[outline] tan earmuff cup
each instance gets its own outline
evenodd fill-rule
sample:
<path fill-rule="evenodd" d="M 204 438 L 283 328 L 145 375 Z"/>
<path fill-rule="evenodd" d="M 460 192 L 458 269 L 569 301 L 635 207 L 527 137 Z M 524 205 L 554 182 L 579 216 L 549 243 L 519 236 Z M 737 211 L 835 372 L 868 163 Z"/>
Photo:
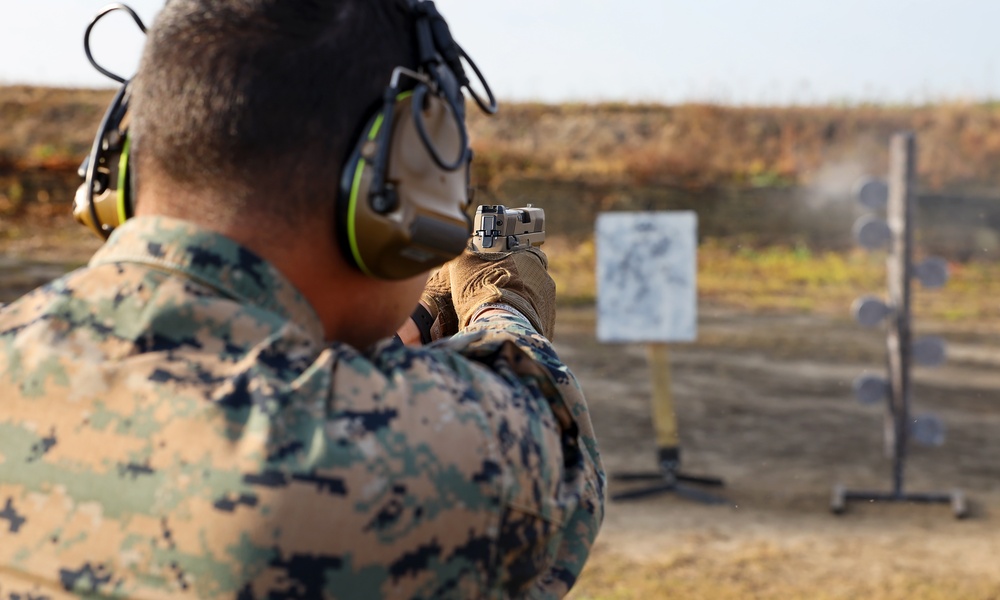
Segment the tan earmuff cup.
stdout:
<path fill-rule="evenodd" d="M 371 156 L 366 156 L 357 195 L 353 232 L 362 270 L 377 277 L 388 279 L 410 278 L 446 262 L 462 252 L 470 234 L 470 225 L 466 210 L 469 204 L 467 163 L 453 171 L 444 170 L 433 160 L 419 134 L 413 119 L 411 96 L 396 103 L 394 113 L 386 179 L 398 196 L 398 207 L 390 213 L 381 214 L 372 209 L 368 196 L 372 175 Z M 441 156 L 448 161 L 466 150 L 461 147 L 462 137 L 456 119 L 446 101 L 428 94 L 423 117 L 426 131 Z"/>
<path fill-rule="evenodd" d="M 118 193 L 117 189 L 108 189 L 102 193 L 94 196 L 94 205 L 101 223 L 113 227 L 119 226 Z M 97 235 L 103 238 L 107 236 L 93 220 L 87 197 L 86 183 L 79 185 L 74 198 L 73 209 L 74 220 L 85 226 Z"/>

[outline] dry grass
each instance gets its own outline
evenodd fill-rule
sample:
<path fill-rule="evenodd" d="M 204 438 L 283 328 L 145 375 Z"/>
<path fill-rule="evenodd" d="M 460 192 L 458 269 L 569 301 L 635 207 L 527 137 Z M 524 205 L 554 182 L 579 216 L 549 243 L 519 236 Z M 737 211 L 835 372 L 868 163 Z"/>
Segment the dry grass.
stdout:
<path fill-rule="evenodd" d="M 476 149 L 475 174 L 477 183 L 493 193 L 511 177 L 610 182 L 632 185 L 669 185 L 695 189 L 720 185 L 768 187 L 811 183 L 825 163 L 853 161 L 876 173 L 886 171 L 886 143 L 891 133 L 905 128 L 918 132 L 921 145 L 919 169 L 922 184 L 928 188 L 985 186 L 1000 187 L 1000 104 L 944 104 L 929 106 L 730 107 L 698 104 L 672 106 L 620 104 L 568 104 L 504 103 L 499 114 L 492 119 L 470 110 L 469 123 Z M 108 90 L 80 90 L 17 86 L 0 88 L 0 166 L 74 168 L 88 149 L 95 129 L 112 95 Z"/>
<path fill-rule="evenodd" d="M 922 184 L 929 188 L 991 186 L 1000 185 L 1000 105 L 962 103 L 915 107 L 867 106 L 844 107 L 832 106 L 775 108 L 731 107 L 696 104 L 674 106 L 606 104 L 602 105 L 577 105 L 505 104 L 497 118 L 486 118 L 473 111 L 469 117 L 477 148 L 477 175 L 487 188 L 496 189 L 509 177 L 530 177 L 620 182 L 633 185 L 666 184 L 698 189 L 719 184 L 764 187 L 811 183 L 824 164 L 851 160 L 877 173 L 886 171 L 886 143 L 893 132 L 906 129 L 918 132 L 921 147 L 919 172 Z"/>
<path fill-rule="evenodd" d="M 702 241 L 698 251 L 698 288 L 700 301 L 722 306 L 730 306 L 751 312 L 786 311 L 846 316 L 853 301 L 860 295 L 886 296 L 885 254 L 870 254 L 860 250 L 845 253 L 831 252 L 813 252 L 803 247 L 776 246 L 757 248 L 714 240 Z M 917 283 L 914 287 L 914 311 L 923 317 L 954 322 L 1000 321 L 1000 305 L 995 300 L 1000 294 L 1000 264 L 974 263 L 952 263 L 950 282 L 942 290 L 924 291 Z M 571 244 L 562 238 L 546 242 L 545 250 L 550 258 L 550 271 L 556 281 L 560 302 L 567 304 L 593 303 L 596 299 L 595 248 L 593 241 Z"/>
<path fill-rule="evenodd" d="M 929 573 L 919 566 L 888 565 L 869 565 L 846 572 L 832 565 L 840 565 L 836 558 L 759 543 L 730 552 L 704 552 L 680 551 L 646 560 L 638 560 L 612 554 L 597 554 L 590 560 L 570 598 L 574 600 L 630 600 L 663 599 L 708 600 L 851 600 L 859 598 L 876 598 L 880 600 L 994 600 L 1000 596 L 1000 581 L 954 573 Z"/>
<path fill-rule="evenodd" d="M 86 90 L 22 86 L 0 87 L 0 149 L 0 167 L 35 168 L 39 167 L 55 170 L 75 170 L 88 151 L 102 116 L 114 93 L 106 90 Z"/>

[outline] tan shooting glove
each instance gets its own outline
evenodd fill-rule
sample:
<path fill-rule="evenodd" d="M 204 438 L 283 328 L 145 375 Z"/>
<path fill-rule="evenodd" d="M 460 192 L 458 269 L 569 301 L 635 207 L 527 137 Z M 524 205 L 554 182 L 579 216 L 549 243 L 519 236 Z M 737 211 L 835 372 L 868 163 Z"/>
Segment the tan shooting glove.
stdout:
<path fill-rule="evenodd" d="M 539 333 L 550 339 L 554 334 L 555 314 L 555 283 L 547 272 L 547 259 L 544 253 L 535 246 L 513 252 L 493 253 L 478 253 L 468 250 L 449 263 L 451 297 L 460 328 L 467 326 L 479 308 L 488 303 L 506 303 L 526 316 Z"/>
<path fill-rule="evenodd" d="M 458 320 L 451 296 L 450 263 L 446 263 L 430 276 L 420 299 L 421 306 L 413 313 L 412 318 L 421 331 L 421 342 L 426 343 L 456 334 L 459 328 Z"/>

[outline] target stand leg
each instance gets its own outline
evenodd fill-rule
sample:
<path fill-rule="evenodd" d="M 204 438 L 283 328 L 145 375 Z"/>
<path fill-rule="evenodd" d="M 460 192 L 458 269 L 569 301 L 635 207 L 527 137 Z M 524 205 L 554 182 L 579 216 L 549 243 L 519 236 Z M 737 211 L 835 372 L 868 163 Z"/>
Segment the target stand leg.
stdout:
<path fill-rule="evenodd" d="M 651 485 L 632 489 L 612 495 L 612 500 L 619 501 L 636 499 L 663 494 L 672 493 L 689 500 L 711 505 L 728 504 L 727 499 L 686 484 L 694 484 L 702 486 L 720 487 L 724 485 L 723 479 L 710 476 L 688 474 L 679 470 L 680 449 L 676 447 L 659 449 L 660 472 L 625 472 L 612 475 L 613 480 L 624 482 L 656 482 Z"/>
<path fill-rule="evenodd" d="M 938 503 L 950 505 L 955 518 L 960 519 L 967 517 L 969 513 L 968 506 L 964 493 L 958 489 L 943 493 L 908 493 L 901 491 L 894 492 L 860 491 L 848 490 L 841 485 L 836 485 L 833 490 L 830 508 L 833 513 L 839 515 L 844 514 L 850 501 L 862 502 L 899 503 L 916 503 L 925 504 Z"/>
<path fill-rule="evenodd" d="M 613 479 L 623 482 L 657 482 L 649 486 L 632 489 L 612 495 L 612 500 L 628 500 L 668 493 L 672 493 L 690 500 L 707 504 L 728 504 L 727 499 L 703 491 L 688 484 L 719 487 L 725 485 L 722 479 L 710 476 L 689 474 L 680 470 L 681 458 L 677 421 L 672 394 L 668 344 L 657 343 L 648 345 L 648 354 L 652 377 L 652 417 L 657 440 L 659 470 L 655 472 L 629 472 L 612 475 Z"/>

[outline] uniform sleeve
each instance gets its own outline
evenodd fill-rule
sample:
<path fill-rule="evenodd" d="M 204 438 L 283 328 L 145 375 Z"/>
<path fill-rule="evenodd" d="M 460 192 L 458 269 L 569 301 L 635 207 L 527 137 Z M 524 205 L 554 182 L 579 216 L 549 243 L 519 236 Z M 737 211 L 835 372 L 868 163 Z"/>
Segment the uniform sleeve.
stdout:
<path fill-rule="evenodd" d="M 546 487 L 541 480 L 539 488 L 554 491 L 556 497 L 543 499 L 559 507 L 560 520 L 557 530 L 543 542 L 545 548 L 533 553 L 533 560 L 547 562 L 537 566 L 539 574 L 524 593 L 527 597 L 539 599 L 562 598 L 573 586 L 583 568 L 602 521 L 604 512 L 605 476 L 586 401 L 575 377 L 559 359 L 549 341 L 535 331 L 526 320 L 508 313 L 495 312 L 472 323 L 449 343 L 462 354 L 503 374 L 506 369 L 522 383 L 544 396 L 558 425 L 563 468 L 557 485 Z M 515 571 L 525 568 L 523 555 L 503 562 Z M 538 479 L 550 478 L 553 474 L 535 473 Z M 504 547 L 511 552 L 523 553 L 523 549 Z M 505 575 L 516 577 L 516 572 Z"/>

